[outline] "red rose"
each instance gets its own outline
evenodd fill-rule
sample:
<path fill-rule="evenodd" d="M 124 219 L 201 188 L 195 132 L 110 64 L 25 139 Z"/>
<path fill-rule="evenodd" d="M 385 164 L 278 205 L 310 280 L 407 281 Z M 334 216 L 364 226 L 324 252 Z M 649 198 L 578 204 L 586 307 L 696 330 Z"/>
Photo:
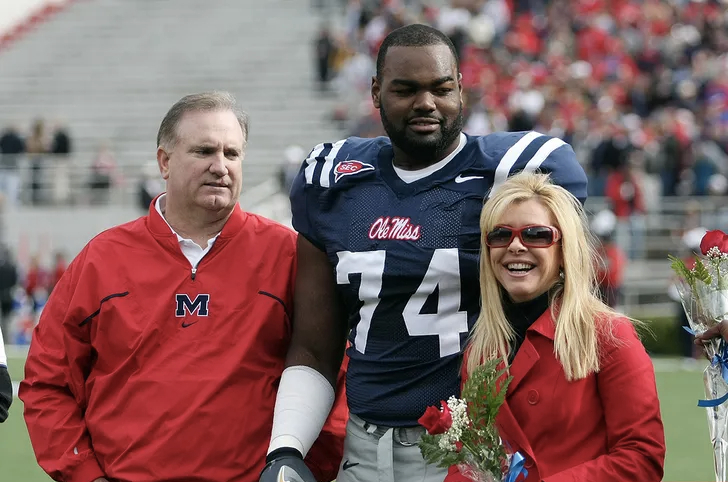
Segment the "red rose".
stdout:
<path fill-rule="evenodd" d="M 445 401 L 441 401 L 442 410 L 439 409 L 433 406 L 428 407 L 426 411 L 418 421 L 422 426 L 426 428 L 427 432 L 432 435 L 442 434 L 450 428 L 452 424 L 452 418 L 450 410 Z"/>
<path fill-rule="evenodd" d="M 721 252 L 728 252 L 728 236 L 723 232 L 719 230 L 711 230 L 706 233 L 703 237 L 700 244 L 700 248 L 703 255 L 707 255 L 708 251 L 713 247 L 717 247 Z"/>
<path fill-rule="evenodd" d="M 461 451 L 463 447 L 463 443 L 459 441 L 455 441 L 456 451 L 459 452 Z"/>

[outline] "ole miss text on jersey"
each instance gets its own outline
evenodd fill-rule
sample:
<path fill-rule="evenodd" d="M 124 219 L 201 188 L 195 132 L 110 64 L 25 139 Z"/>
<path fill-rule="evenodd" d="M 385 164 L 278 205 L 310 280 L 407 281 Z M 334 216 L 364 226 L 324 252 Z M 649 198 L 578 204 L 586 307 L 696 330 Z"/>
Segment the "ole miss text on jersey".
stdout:
<path fill-rule="evenodd" d="M 387 426 L 414 426 L 426 408 L 459 393 L 459 372 L 462 348 L 479 312 L 478 262 L 480 241 L 479 218 L 483 203 L 492 187 L 501 184 L 508 176 L 522 170 L 549 172 L 554 182 L 565 187 L 584 202 L 587 179 L 570 146 L 560 139 L 532 132 L 521 132 L 472 137 L 462 134 L 458 148 L 432 174 L 406 183 L 392 167 L 393 151 L 389 138 L 364 139 L 355 137 L 316 146 L 304 162 L 290 193 L 294 228 L 326 253 L 335 270 L 339 293 L 347 311 L 350 335 L 347 395 L 351 412 L 370 422 Z"/>

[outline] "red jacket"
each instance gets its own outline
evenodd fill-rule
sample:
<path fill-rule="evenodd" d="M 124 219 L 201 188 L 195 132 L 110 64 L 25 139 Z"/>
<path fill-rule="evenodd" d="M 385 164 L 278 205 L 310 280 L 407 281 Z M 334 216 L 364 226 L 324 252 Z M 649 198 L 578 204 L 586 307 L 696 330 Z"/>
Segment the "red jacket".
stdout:
<path fill-rule="evenodd" d="M 548 309 L 528 330 L 526 338 L 515 357 L 510 370 L 513 379 L 508 387 L 507 398 L 496 418 L 497 426 L 503 439 L 526 458 L 527 482 L 657 482 L 662 480 L 665 452 L 665 443 L 653 366 L 631 323 L 623 319 L 615 320 L 614 332 L 620 344 L 602 341 L 601 371 L 578 381 L 568 382 L 554 352 L 555 326 Z M 452 468 L 446 482 L 467 481 Z"/>
<path fill-rule="evenodd" d="M 183 481 L 256 482 L 263 467 L 271 430 L 276 392 L 290 340 L 295 265 L 295 232 L 237 207 L 208 254 L 201 260 L 193 280 L 189 261 L 183 256 L 176 237 L 151 203 L 149 215 L 104 232 L 92 240 L 73 261 L 51 295 L 34 332 L 20 392 L 29 433 L 40 466 L 56 480 L 74 482 L 89 482 L 101 476 L 118 481 L 142 482 Z M 334 479 L 342 456 L 347 404 L 342 394 L 307 461 L 322 482 Z"/>

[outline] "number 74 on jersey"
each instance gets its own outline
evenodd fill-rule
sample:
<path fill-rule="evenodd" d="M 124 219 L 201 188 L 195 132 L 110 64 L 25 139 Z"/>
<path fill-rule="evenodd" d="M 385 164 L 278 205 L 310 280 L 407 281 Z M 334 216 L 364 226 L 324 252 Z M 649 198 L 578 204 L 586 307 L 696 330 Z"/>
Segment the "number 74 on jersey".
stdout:
<path fill-rule="evenodd" d="M 439 341 L 440 357 L 454 355 L 460 352 L 460 334 L 468 332 L 468 312 L 460 310 L 461 294 L 460 267 L 457 248 L 444 248 L 435 250 L 424 277 L 415 293 L 409 298 L 402 313 L 409 336 L 438 336 Z M 362 305 L 359 311 L 360 320 L 356 327 L 354 346 L 357 351 L 365 353 L 369 333 L 377 306 L 381 300 L 382 280 L 384 273 L 386 258 L 386 250 L 377 250 L 362 252 L 341 251 L 337 253 L 339 261 L 336 267 L 337 284 L 350 284 L 349 274 L 362 274 L 358 294 Z M 437 313 L 421 314 L 424 304 L 438 288 Z"/>

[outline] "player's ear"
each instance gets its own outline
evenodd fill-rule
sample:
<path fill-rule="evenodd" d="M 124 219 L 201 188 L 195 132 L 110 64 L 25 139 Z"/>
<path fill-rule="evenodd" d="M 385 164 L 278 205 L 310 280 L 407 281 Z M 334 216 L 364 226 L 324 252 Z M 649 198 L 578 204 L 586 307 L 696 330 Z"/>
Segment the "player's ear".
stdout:
<path fill-rule="evenodd" d="M 380 109 L 380 95 L 381 89 L 380 84 L 376 76 L 372 76 L 371 94 L 373 103 L 375 108 Z"/>
<path fill-rule="evenodd" d="M 163 147 L 159 146 L 157 150 L 157 160 L 160 171 L 164 180 L 167 180 L 169 177 L 169 162 L 170 158 L 169 154 Z"/>
<path fill-rule="evenodd" d="M 461 105 L 463 102 L 463 92 L 462 77 L 462 73 L 459 72 L 457 77 L 457 81 L 460 99 Z"/>

